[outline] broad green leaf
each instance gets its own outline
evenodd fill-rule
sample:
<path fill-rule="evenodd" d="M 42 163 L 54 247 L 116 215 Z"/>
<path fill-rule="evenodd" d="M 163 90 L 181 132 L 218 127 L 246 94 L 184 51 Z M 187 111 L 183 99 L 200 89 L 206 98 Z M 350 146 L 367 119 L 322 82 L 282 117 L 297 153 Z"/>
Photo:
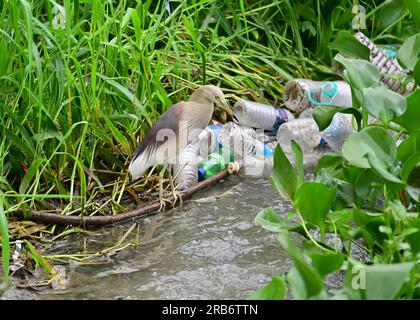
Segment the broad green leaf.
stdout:
<path fill-rule="evenodd" d="M 371 300 L 386 300 L 395 299 L 397 294 L 404 283 L 409 280 L 409 275 L 414 263 L 410 262 L 411 263 L 389 264 L 384 264 L 370 265 L 365 267 L 366 277 L 366 299 Z"/>
<path fill-rule="evenodd" d="M 420 27 L 420 0 L 404 0 L 405 7 L 406 6 L 409 10 L 410 12 L 413 17 L 414 21 L 416 21 L 417 25 Z"/>
<path fill-rule="evenodd" d="M 353 108 L 346 108 L 334 106 L 320 106 L 315 108 L 313 112 L 313 117 L 317 124 L 320 130 L 321 131 L 325 130 L 331 123 L 334 116 L 337 112 L 354 115 L 360 129 L 360 124 L 362 119 L 362 115 L 357 109 Z"/>
<path fill-rule="evenodd" d="M 370 205 L 374 205 L 379 197 L 383 195 L 383 179 L 378 176 L 370 169 L 365 169 L 359 174 L 354 183 L 354 190 L 357 196 L 360 198 L 362 202 L 365 201 Z M 359 203 L 360 206 L 362 203 Z"/>
<path fill-rule="evenodd" d="M 402 115 L 406 112 L 407 104 L 405 98 L 398 94 L 383 86 L 374 87 L 363 89 L 363 99 L 364 105 L 370 114 L 375 117 L 387 124 L 393 119 Z"/>
<path fill-rule="evenodd" d="M 381 9 L 376 16 L 377 16 L 376 21 L 377 27 L 382 30 L 383 29 L 390 26 L 399 20 L 405 12 L 405 9 L 403 4 L 403 0 L 389 0 L 384 3 L 384 5 Z"/>
<path fill-rule="evenodd" d="M 339 171 L 341 171 L 344 160 L 344 159 L 341 154 L 333 153 L 327 153 L 322 156 L 317 165 L 314 171 L 317 176 L 323 168 L 325 170 L 332 176 L 336 176 L 332 173 Z"/>
<path fill-rule="evenodd" d="M 414 68 L 413 73 L 414 80 L 415 80 L 417 85 L 420 85 L 420 59 L 419 59 L 416 64 Z"/>
<path fill-rule="evenodd" d="M 369 164 L 372 170 L 378 175 L 384 179 L 390 182 L 402 185 L 404 185 L 404 183 L 398 178 L 389 172 L 384 164 L 379 160 L 375 157 L 368 153 L 367 156 Z"/>
<path fill-rule="evenodd" d="M 270 208 L 266 208 L 259 212 L 254 221 L 256 225 L 258 225 L 269 231 L 276 232 L 292 229 L 295 226 L 292 226 L 288 224 L 275 212 Z"/>
<path fill-rule="evenodd" d="M 400 48 L 398 52 L 398 60 L 402 66 L 408 69 L 413 70 L 418 60 L 420 51 L 420 33 L 417 33 L 417 34 L 410 37 L 406 40 Z M 407 0 L 410 1 L 418 1 L 416 0 Z"/>
<path fill-rule="evenodd" d="M 297 184 L 297 177 L 294 169 L 290 162 L 279 145 L 274 149 L 273 162 L 273 171 L 270 180 L 277 191 L 280 195 L 284 197 L 288 196 L 289 198 L 293 199 L 296 190 Z"/>
<path fill-rule="evenodd" d="M 304 300 L 308 298 L 308 295 L 306 291 L 305 281 L 296 267 L 294 267 L 290 269 L 290 270 L 287 274 L 286 278 L 292 293 L 295 298 L 296 299 L 300 300 Z"/>
<path fill-rule="evenodd" d="M 404 164 L 401 173 L 401 177 L 407 184 L 407 191 L 410 195 L 416 202 L 420 202 L 420 152 L 417 152 L 408 158 Z"/>
<path fill-rule="evenodd" d="M 410 245 L 413 255 L 415 255 L 420 252 L 420 220 L 419 219 L 412 221 L 410 224 L 411 227 L 417 229 L 417 231 L 410 234 L 406 236 L 406 239 L 407 241 Z"/>
<path fill-rule="evenodd" d="M 353 35 L 346 31 L 340 31 L 336 36 L 334 40 L 330 45 L 330 49 L 334 49 L 347 56 L 363 59 L 369 61 L 370 56 L 370 52 L 369 48 L 364 45 L 356 39 Z"/>
<path fill-rule="evenodd" d="M 274 276 L 270 282 L 263 287 L 259 289 L 254 293 L 247 298 L 247 300 L 282 300 L 285 298 L 287 290 L 284 279 L 280 276 Z"/>
<path fill-rule="evenodd" d="M 354 87 L 360 90 L 376 85 L 379 81 L 380 77 L 379 71 L 369 62 L 364 60 L 356 59 L 351 59 L 345 58 L 338 54 L 334 59 L 342 64 L 345 68 L 344 75 L 352 87 Z"/>
<path fill-rule="evenodd" d="M 410 136 L 406 139 L 398 146 L 397 153 L 397 159 L 403 162 L 404 163 L 408 158 L 419 150 L 420 150 L 420 135 L 418 136 Z"/>
<path fill-rule="evenodd" d="M 306 298 L 310 298 L 321 293 L 324 289 L 322 278 L 319 274 L 313 267 L 308 265 L 305 261 L 303 256 L 292 240 L 287 233 L 281 232 L 278 238 L 280 243 L 282 247 L 289 255 L 293 261 L 297 270 L 303 281 L 305 289 L 306 294 Z"/>
<path fill-rule="evenodd" d="M 322 253 L 314 252 L 309 254 L 312 262 L 312 266 L 317 270 L 322 277 L 324 277 L 333 272 L 339 270 L 343 263 L 345 258 L 343 254 L 339 253 Z"/>
<path fill-rule="evenodd" d="M 411 135 L 415 136 L 420 137 L 420 107 L 419 109 L 420 101 L 420 89 L 416 89 L 413 93 L 406 97 L 407 107 L 406 112 L 394 121 L 406 129 Z"/>
<path fill-rule="evenodd" d="M 344 157 L 353 165 L 363 168 L 371 168 L 366 154 L 371 154 L 372 159 L 374 158 L 388 166 L 390 166 L 394 164 L 396 157 L 396 144 L 394 140 L 385 129 L 378 127 L 367 127 L 361 131 L 350 136 L 344 144 L 342 151 Z"/>
<path fill-rule="evenodd" d="M 298 189 L 295 195 L 294 200 L 294 204 L 296 208 L 305 220 L 318 226 L 322 229 L 324 225 L 326 216 L 335 197 L 336 192 L 335 189 L 329 188 L 322 183 L 314 182 L 304 182 Z"/>
<path fill-rule="evenodd" d="M 294 154 L 295 160 L 295 164 L 297 173 L 298 185 L 302 184 L 304 181 L 304 173 L 303 158 L 303 154 L 301 149 L 299 145 L 296 141 L 292 140 L 291 144 L 291 148 Z"/>

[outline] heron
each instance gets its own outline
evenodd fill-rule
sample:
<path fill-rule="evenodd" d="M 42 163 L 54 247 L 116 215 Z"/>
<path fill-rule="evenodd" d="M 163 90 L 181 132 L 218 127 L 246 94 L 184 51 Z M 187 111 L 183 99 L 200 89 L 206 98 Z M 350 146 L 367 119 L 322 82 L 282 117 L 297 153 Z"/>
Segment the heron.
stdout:
<path fill-rule="evenodd" d="M 162 164 L 166 167 L 171 164 L 174 164 L 179 153 L 203 131 L 211 119 L 215 107 L 225 111 L 230 115 L 234 114 L 228 104 L 221 89 L 213 85 L 203 85 L 194 92 L 187 101 L 181 101 L 173 105 L 162 115 L 148 132 L 135 151 L 132 157 L 128 170 L 132 181 L 139 179 L 149 168 L 157 164 Z"/>

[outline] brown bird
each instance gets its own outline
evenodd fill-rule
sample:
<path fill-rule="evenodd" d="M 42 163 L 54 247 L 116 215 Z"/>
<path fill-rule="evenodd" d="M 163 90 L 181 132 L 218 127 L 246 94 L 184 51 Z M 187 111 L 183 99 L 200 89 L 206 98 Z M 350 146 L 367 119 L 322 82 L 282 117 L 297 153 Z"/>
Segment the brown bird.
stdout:
<path fill-rule="evenodd" d="M 223 92 L 217 87 L 213 85 L 206 85 L 200 87 L 192 94 L 187 102 L 182 101 L 172 106 L 163 114 L 149 131 L 135 151 L 128 169 L 132 180 L 135 180 L 142 176 L 150 167 L 156 164 L 175 164 L 177 156 L 185 147 L 205 129 L 211 119 L 215 105 L 225 111 L 232 116 L 232 111 L 226 101 Z"/>

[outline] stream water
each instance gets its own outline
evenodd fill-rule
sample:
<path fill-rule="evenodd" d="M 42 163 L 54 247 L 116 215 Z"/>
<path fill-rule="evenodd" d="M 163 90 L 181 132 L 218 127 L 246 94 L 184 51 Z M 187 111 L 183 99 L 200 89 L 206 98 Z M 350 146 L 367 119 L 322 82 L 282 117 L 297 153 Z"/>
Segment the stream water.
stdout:
<path fill-rule="evenodd" d="M 292 209 L 291 204 L 280 200 L 267 179 L 256 179 L 232 176 L 224 181 L 197 195 L 191 200 L 185 201 L 182 209 L 176 208 L 142 220 L 140 244 L 137 248 L 128 248 L 111 257 L 107 264 L 70 267 L 66 267 L 65 272 L 68 283 L 64 289 L 50 289 L 23 294 L 22 290 L 13 290 L 5 298 L 68 299 L 243 299 L 270 280 L 272 276 L 288 270 L 292 263 L 276 241 L 275 235 L 254 224 L 254 218 L 261 209 L 271 207 L 281 214 L 285 214 Z M 72 235 L 54 244 L 53 251 L 82 252 L 84 239 L 89 250 L 100 250 L 106 245 L 110 246 L 118 240 L 134 222 L 127 222 L 116 226 L 98 229 L 96 235 Z"/>

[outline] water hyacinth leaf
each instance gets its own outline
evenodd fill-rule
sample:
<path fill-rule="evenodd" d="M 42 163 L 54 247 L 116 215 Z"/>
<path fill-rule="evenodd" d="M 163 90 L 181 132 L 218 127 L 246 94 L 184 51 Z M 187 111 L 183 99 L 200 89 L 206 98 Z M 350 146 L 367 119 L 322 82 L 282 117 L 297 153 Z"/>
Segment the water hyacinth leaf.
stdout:
<path fill-rule="evenodd" d="M 335 198 L 336 190 L 332 188 L 328 188 L 325 184 L 317 182 L 304 182 L 298 189 L 295 195 L 294 200 L 294 204 L 296 208 L 305 220 L 318 226 L 323 228 L 325 222 L 325 218 L 330 208 L 332 203 Z"/>
<path fill-rule="evenodd" d="M 366 287 L 365 291 L 366 299 L 371 300 L 386 300 L 395 299 L 401 287 L 409 278 L 410 272 L 414 264 L 414 261 L 409 263 L 389 264 L 378 264 L 366 266 L 364 271 L 365 273 Z"/>
<path fill-rule="evenodd" d="M 394 121 L 403 127 L 413 136 L 420 137 L 420 108 L 418 107 L 420 104 L 420 89 L 416 89 L 413 93 L 406 97 L 407 107 L 406 112 Z"/>
<path fill-rule="evenodd" d="M 339 270 L 343 263 L 345 258 L 343 254 L 339 253 L 327 253 L 327 254 L 316 252 L 312 252 L 310 256 L 312 262 L 312 266 L 317 270 L 322 277 L 324 277 L 333 272 Z"/>
<path fill-rule="evenodd" d="M 409 10 L 413 18 L 416 22 L 419 27 L 420 25 L 420 0 L 403 0 L 405 5 Z"/>
<path fill-rule="evenodd" d="M 367 156 L 369 164 L 372 170 L 378 175 L 384 179 L 390 182 L 397 184 L 404 185 L 404 183 L 398 178 L 389 172 L 388 171 L 385 165 L 379 160 L 375 157 L 368 153 Z"/>
<path fill-rule="evenodd" d="M 254 293 L 247 298 L 247 300 L 283 300 L 286 295 L 287 291 L 287 287 L 286 287 L 284 279 L 280 276 L 274 276 L 270 282 L 263 287 L 259 289 Z"/>
<path fill-rule="evenodd" d="M 419 219 L 413 220 L 415 221 L 410 222 L 410 226 L 415 229 L 417 229 L 418 230 L 406 236 L 406 240 L 409 244 L 411 248 L 412 253 L 415 255 L 420 252 L 420 221 Z"/>
<path fill-rule="evenodd" d="M 420 59 L 419 59 L 416 64 L 413 71 L 413 75 L 414 79 L 418 86 L 419 84 L 420 86 Z"/>
<path fill-rule="evenodd" d="M 420 33 L 417 33 L 417 34 L 410 37 L 406 40 L 400 48 L 398 52 L 398 60 L 402 66 L 408 69 L 413 70 L 418 60 L 420 51 Z M 411 1 L 413 0 L 409 0 L 407 1 Z"/>
<path fill-rule="evenodd" d="M 254 221 L 256 225 L 258 225 L 269 231 L 276 232 L 293 229 L 295 227 L 288 224 L 275 212 L 270 208 L 265 208 L 267 209 L 264 209 L 256 216 Z"/>
<path fill-rule="evenodd" d="M 319 161 L 314 171 L 317 176 L 319 174 L 321 170 L 326 170 L 330 175 L 335 176 L 334 174 L 335 172 L 339 172 L 341 171 L 344 160 L 344 159 L 340 154 L 334 153 L 328 153 L 324 155 L 323 155 Z"/>
<path fill-rule="evenodd" d="M 308 295 L 306 291 L 305 282 L 301 275 L 297 269 L 296 267 L 293 267 L 287 274 L 286 278 L 289 285 L 292 293 L 295 298 L 299 300 L 304 300 L 308 298 Z"/>
<path fill-rule="evenodd" d="M 293 152 L 295 159 L 296 170 L 297 172 L 298 185 L 302 184 L 304 181 L 304 173 L 303 158 L 303 154 L 301 149 L 299 145 L 296 141 L 292 140 L 291 144 L 291 148 Z"/>
<path fill-rule="evenodd" d="M 401 177 L 407 184 L 407 191 L 410 195 L 416 202 L 420 202 L 420 152 L 417 152 L 408 158 L 405 163 L 401 171 Z"/>
<path fill-rule="evenodd" d="M 287 196 L 291 199 L 293 199 L 297 186 L 297 176 L 293 167 L 280 146 L 278 144 L 274 151 L 273 160 L 273 171 L 270 180 L 273 186 L 278 193 L 283 197 L 287 197 Z"/>
<path fill-rule="evenodd" d="M 383 86 L 374 87 L 363 89 L 363 98 L 364 104 L 367 110 L 371 115 L 387 124 L 393 119 L 402 115 L 406 112 L 407 104 L 405 98 L 399 94 L 394 92 L 387 88 Z"/>
<path fill-rule="evenodd" d="M 356 39 L 353 35 L 346 31 L 339 31 L 334 40 L 330 45 L 330 49 L 334 49 L 347 56 L 350 56 L 356 58 L 364 59 L 369 61 L 370 56 L 370 52 L 369 48 L 364 45 Z"/>
<path fill-rule="evenodd" d="M 342 154 L 351 164 L 363 168 L 371 168 L 367 158 L 367 154 L 388 166 L 390 166 L 394 164 L 396 157 L 396 144 L 394 140 L 385 129 L 378 127 L 368 127 L 355 134 L 351 135 L 343 145 Z"/>
<path fill-rule="evenodd" d="M 371 205 L 374 205 L 379 197 L 383 195 L 383 179 L 378 176 L 370 169 L 365 169 L 359 174 L 354 183 L 354 190 L 356 194 L 361 200 L 363 202 L 365 201 Z M 358 204 L 361 205 L 361 203 Z"/>
<path fill-rule="evenodd" d="M 335 106 L 319 106 L 313 110 L 313 117 L 316 122 L 318 126 L 320 131 L 324 130 L 330 125 L 332 120 L 334 116 L 337 112 L 348 114 L 352 114 L 355 118 L 357 122 L 359 129 L 361 123 L 362 117 L 361 113 L 357 109 L 353 108 L 346 108 Z"/>
<path fill-rule="evenodd" d="M 397 149 L 397 159 L 402 162 L 404 162 L 411 156 L 419 150 L 420 150 L 420 135 L 418 136 L 410 136 L 402 142 L 400 144 Z"/>
<path fill-rule="evenodd" d="M 291 238 L 285 232 L 281 232 L 278 238 L 280 243 L 282 247 L 289 255 L 293 261 L 298 272 L 303 281 L 304 286 L 306 294 L 306 298 L 310 298 L 319 294 L 324 290 L 323 282 L 321 277 L 317 271 L 311 266 L 306 263 L 304 257 L 300 252 Z"/>
<path fill-rule="evenodd" d="M 360 90 L 373 86 L 379 82 L 380 76 L 379 71 L 372 64 L 367 61 L 358 59 L 353 59 L 345 58 L 339 54 L 334 57 L 334 59 L 342 64 L 345 68 L 344 74 L 351 86 L 356 88 Z"/>

